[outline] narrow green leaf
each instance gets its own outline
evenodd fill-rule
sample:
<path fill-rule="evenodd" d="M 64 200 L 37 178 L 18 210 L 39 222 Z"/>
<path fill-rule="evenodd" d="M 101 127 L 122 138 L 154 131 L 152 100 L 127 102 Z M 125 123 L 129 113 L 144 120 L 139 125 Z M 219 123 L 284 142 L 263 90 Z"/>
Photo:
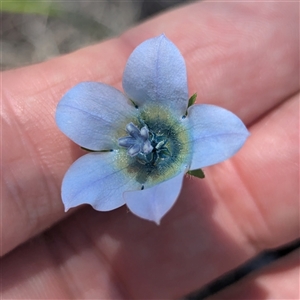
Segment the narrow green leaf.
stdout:
<path fill-rule="evenodd" d="M 196 177 L 201 178 L 201 179 L 205 178 L 205 175 L 202 169 L 195 169 L 197 170 L 192 170 L 187 172 L 188 174 L 193 176 Z"/>

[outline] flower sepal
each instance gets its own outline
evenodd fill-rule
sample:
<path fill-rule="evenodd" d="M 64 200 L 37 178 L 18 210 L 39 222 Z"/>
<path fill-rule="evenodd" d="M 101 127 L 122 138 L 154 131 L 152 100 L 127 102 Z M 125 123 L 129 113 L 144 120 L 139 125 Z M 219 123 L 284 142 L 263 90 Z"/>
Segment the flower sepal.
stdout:
<path fill-rule="evenodd" d="M 83 150 L 89 152 L 109 152 L 114 151 L 112 149 L 108 150 L 93 150 L 83 147 L 79 147 Z"/>
<path fill-rule="evenodd" d="M 197 93 L 194 93 L 189 99 L 188 104 L 188 108 L 193 105 L 195 104 L 197 96 Z"/>
<path fill-rule="evenodd" d="M 195 170 L 191 170 L 186 173 L 190 175 L 192 176 L 195 177 L 202 179 L 206 178 L 205 177 L 205 175 L 202 169 L 197 169 Z"/>

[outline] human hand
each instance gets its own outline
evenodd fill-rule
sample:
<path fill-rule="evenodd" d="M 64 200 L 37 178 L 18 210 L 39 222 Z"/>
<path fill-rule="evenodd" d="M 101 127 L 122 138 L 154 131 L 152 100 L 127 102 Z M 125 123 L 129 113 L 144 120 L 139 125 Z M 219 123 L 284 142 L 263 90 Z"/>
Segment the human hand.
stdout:
<path fill-rule="evenodd" d="M 128 31 L 120 37 L 35 66 L 5 72 L 2 77 L 3 97 L 2 121 L 3 129 L 2 254 L 6 254 L 2 266 L 3 299 L 25 298 L 32 299 L 106 298 L 168 299 L 182 296 L 198 288 L 265 249 L 285 244 L 299 236 L 298 167 L 298 96 L 299 89 L 298 26 L 298 6 L 294 3 L 203 3 L 189 5 L 165 14 Z M 241 151 L 229 161 L 205 169 L 206 180 L 186 178 L 181 194 L 174 207 L 164 218 L 160 226 L 142 220 L 127 212 L 125 207 L 111 212 L 100 213 L 87 206 L 65 215 L 60 197 L 60 186 L 64 174 L 73 161 L 84 153 L 59 131 L 54 122 L 54 113 L 58 101 L 69 88 L 82 81 L 100 81 L 121 89 L 121 77 L 127 59 L 133 48 L 145 40 L 163 33 L 180 49 L 187 63 L 190 94 L 198 93 L 198 103 L 212 103 L 234 111 L 249 127 L 251 136 Z M 296 298 L 299 267 L 298 257 L 294 254 L 270 268 L 229 288 L 218 295 L 218 299 L 241 298 Z M 278 285 L 284 275 L 286 285 Z M 11 251 L 22 242 L 26 243 Z M 26 241 L 37 234 L 33 240 Z"/>

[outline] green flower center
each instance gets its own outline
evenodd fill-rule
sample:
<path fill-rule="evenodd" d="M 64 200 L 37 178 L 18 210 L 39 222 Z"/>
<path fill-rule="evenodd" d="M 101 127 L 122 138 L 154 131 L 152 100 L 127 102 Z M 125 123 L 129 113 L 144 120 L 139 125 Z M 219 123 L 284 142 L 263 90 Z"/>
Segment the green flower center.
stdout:
<path fill-rule="evenodd" d="M 175 118 L 171 112 L 164 110 L 160 107 L 150 106 L 142 110 L 136 120 L 126 125 L 126 132 L 130 135 L 119 138 L 118 143 L 121 148 L 119 152 L 118 163 L 120 168 L 127 173 L 130 177 L 134 176 L 135 180 L 141 184 L 141 188 L 152 186 L 175 176 L 182 171 L 187 168 L 190 160 L 189 137 L 188 132 L 185 126 L 181 121 L 181 117 Z"/>

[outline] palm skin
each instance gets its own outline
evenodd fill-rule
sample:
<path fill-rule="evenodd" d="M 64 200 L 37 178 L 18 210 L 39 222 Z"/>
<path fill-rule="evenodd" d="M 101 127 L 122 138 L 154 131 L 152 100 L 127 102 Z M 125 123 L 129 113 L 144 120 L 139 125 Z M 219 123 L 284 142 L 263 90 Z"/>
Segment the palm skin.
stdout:
<path fill-rule="evenodd" d="M 2 114 L 3 136 L 2 246 L 2 291 L 4 299 L 170 299 L 180 297 L 198 288 L 267 248 L 279 246 L 299 237 L 298 161 L 299 50 L 298 3 L 218 3 L 200 2 L 167 13 L 129 30 L 120 37 L 41 64 L 2 73 L 3 105 Z M 197 103 L 212 103 L 226 108 L 237 114 L 248 126 L 251 136 L 238 154 L 228 161 L 205 169 L 206 179 L 185 178 L 183 189 L 175 205 L 158 226 L 134 216 L 123 207 L 112 212 L 100 213 L 87 206 L 64 213 L 60 195 L 60 186 L 64 174 L 72 162 L 84 153 L 58 130 L 54 122 L 54 112 L 58 101 L 69 88 L 82 81 L 100 81 L 121 89 L 121 76 L 127 59 L 133 48 L 146 39 L 163 33 L 180 49 L 187 62 L 190 94 L 198 93 Z M 281 262 L 220 293 L 216 299 L 246 299 L 298 298 L 299 257 L 294 253 Z M 279 285 L 284 276 L 285 284 Z"/>

